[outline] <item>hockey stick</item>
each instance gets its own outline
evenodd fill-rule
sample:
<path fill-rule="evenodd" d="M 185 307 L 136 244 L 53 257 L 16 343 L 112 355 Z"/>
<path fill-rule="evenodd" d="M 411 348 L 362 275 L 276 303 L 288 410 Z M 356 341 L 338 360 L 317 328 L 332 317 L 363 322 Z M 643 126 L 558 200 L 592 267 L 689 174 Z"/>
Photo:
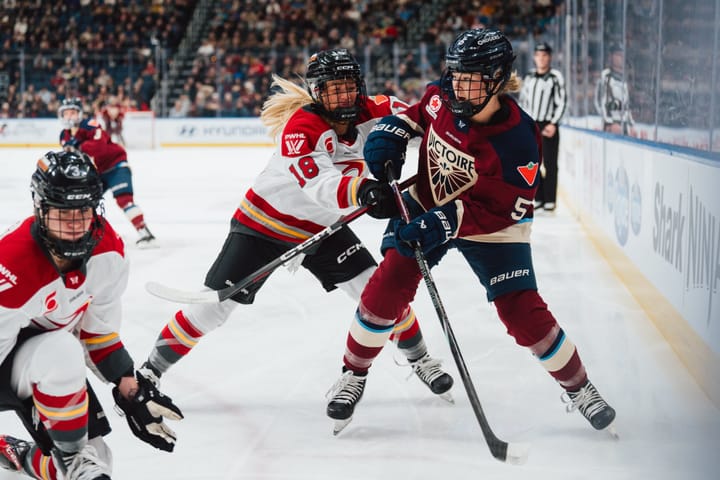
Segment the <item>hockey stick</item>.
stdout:
<path fill-rule="evenodd" d="M 529 452 L 529 445 L 518 443 L 510 444 L 498 438 L 492 430 L 486 417 L 464 361 L 444 307 L 441 300 L 435 283 L 431 275 L 429 266 L 419 243 L 415 241 L 413 245 L 416 260 L 428 290 L 431 299 L 449 344 L 450 349 L 461 377 L 471 405 L 478 421 L 491 454 L 500 461 L 518 465 L 525 463 Z M 402 197 L 401 189 L 393 173 L 391 168 L 387 168 L 387 176 L 395 197 L 402 219 L 408 224 L 411 220 L 408 209 Z"/>
<path fill-rule="evenodd" d="M 221 302 L 231 297 L 251 285 L 263 279 L 269 275 L 277 268 L 293 258 L 305 252 L 338 231 L 345 225 L 360 217 L 368 211 L 369 206 L 363 206 L 344 216 L 321 231 L 292 248 L 262 267 L 235 283 L 219 290 L 191 291 L 186 291 L 166 286 L 160 283 L 151 281 L 146 283 L 145 287 L 150 294 L 163 299 L 178 303 L 188 304 Z M 415 183 L 416 175 L 400 183 L 396 188 L 403 189 Z"/>

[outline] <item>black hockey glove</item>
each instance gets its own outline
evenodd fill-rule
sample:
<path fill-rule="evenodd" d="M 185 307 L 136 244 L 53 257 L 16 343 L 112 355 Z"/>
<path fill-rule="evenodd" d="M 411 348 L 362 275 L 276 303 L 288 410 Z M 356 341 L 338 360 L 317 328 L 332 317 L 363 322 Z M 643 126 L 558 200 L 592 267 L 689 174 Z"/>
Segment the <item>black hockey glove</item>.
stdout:
<path fill-rule="evenodd" d="M 143 441 L 161 450 L 172 452 L 175 446 L 176 434 L 164 423 L 164 419 L 179 420 L 184 418 L 179 408 L 173 403 L 171 399 L 163 394 L 146 378 L 139 372 L 135 372 L 138 385 L 138 390 L 135 396 L 130 400 L 125 399 L 120 393 L 117 387 L 113 387 L 113 396 L 117 405 L 123 412 L 130 428 L 134 435 Z"/>
<path fill-rule="evenodd" d="M 358 191 L 358 195 L 359 203 L 364 206 L 369 206 L 368 215 L 377 219 L 390 218 L 399 215 L 399 211 L 391 188 L 388 184 L 369 179 L 366 179 Z"/>
<path fill-rule="evenodd" d="M 375 178 L 381 181 L 386 181 L 386 163 L 390 160 L 396 180 L 401 177 L 401 170 L 405 160 L 405 156 L 408 142 L 414 133 L 406 122 L 395 116 L 390 115 L 382 118 L 372 129 L 365 143 L 363 155 L 370 171 Z"/>

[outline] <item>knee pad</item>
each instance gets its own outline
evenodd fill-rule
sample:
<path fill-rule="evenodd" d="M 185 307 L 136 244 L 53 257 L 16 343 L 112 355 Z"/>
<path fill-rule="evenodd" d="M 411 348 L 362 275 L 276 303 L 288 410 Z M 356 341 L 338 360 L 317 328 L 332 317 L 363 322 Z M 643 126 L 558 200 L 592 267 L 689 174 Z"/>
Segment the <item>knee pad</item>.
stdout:
<path fill-rule="evenodd" d="M 355 277 L 350 280 L 349 281 L 337 284 L 337 287 L 346 293 L 351 298 L 356 301 L 359 301 L 363 290 L 375 270 L 375 267 L 365 270 Z"/>
<path fill-rule="evenodd" d="M 18 349 L 14 363 L 11 382 L 20 399 L 32 396 L 32 387 L 35 383 L 44 392 L 51 395 L 61 395 L 81 389 L 86 379 L 86 368 L 83 348 L 79 340 L 69 332 L 64 330 L 58 330 L 38 335 L 28 340 Z"/>
<path fill-rule="evenodd" d="M 536 290 L 522 290 L 504 294 L 494 299 L 494 303 L 501 321 L 505 324 L 508 334 L 514 337 L 518 345 L 529 347 L 541 341 L 557 323 L 555 319 Z"/>
<path fill-rule="evenodd" d="M 422 277 L 415 259 L 401 256 L 394 248 L 387 251 L 385 259 L 374 272 L 362 294 L 361 301 L 370 312 L 382 318 L 395 319 L 399 317 L 413 300 Z"/>
<path fill-rule="evenodd" d="M 182 310 L 183 313 L 193 327 L 204 335 L 225 323 L 232 311 L 237 307 L 238 303 L 233 301 L 226 301 L 209 304 L 195 304 L 189 305 Z"/>

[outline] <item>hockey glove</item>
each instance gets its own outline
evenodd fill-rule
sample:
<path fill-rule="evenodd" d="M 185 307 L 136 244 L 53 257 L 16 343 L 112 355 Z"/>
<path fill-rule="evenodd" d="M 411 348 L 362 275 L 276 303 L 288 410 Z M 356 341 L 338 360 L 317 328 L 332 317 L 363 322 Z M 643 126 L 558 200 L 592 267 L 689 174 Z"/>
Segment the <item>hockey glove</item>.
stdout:
<path fill-rule="evenodd" d="M 401 176 L 401 170 L 405 160 L 405 156 L 408 142 L 414 133 L 406 122 L 395 116 L 385 116 L 372 129 L 365 143 L 363 155 L 366 163 L 373 176 L 381 181 L 387 181 L 385 165 L 389 160 L 392 164 L 393 172 L 398 180 Z"/>
<path fill-rule="evenodd" d="M 121 409 L 125 416 L 132 433 L 141 440 L 161 450 L 172 452 L 175 446 L 176 434 L 164 423 L 164 419 L 179 420 L 183 418 L 182 413 L 170 398 L 161 393 L 152 383 L 139 372 L 135 372 L 138 385 L 138 390 L 135 396 L 129 400 L 124 398 L 120 393 L 117 387 L 114 387 L 112 392 L 117 406 Z"/>
<path fill-rule="evenodd" d="M 358 191 L 358 198 L 360 205 L 369 206 L 368 213 L 371 217 L 378 219 L 389 218 L 399 215 L 399 211 L 391 187 L 386 183 L 379 182 L 371 179 L 366 179 Z"/>
<path fill-rule="evenodd" d="M 413 245 L 418 241 L 424 254 L 447 242 L 456 235 L 458 227 L 457 211 L 455 201 L 445 205 L 433 208 L 407 223 L 399 219 L 394 225 L 396 244 L 396 248 L 401 255 L 412 257 L 414 253 Z"/>
<path fill-rule="evenodd" d="M 64 150 L 67 151 L 71 151 L 79 149 L 80 143 L 76 138 L 72 137 L 62 145 Z"/>

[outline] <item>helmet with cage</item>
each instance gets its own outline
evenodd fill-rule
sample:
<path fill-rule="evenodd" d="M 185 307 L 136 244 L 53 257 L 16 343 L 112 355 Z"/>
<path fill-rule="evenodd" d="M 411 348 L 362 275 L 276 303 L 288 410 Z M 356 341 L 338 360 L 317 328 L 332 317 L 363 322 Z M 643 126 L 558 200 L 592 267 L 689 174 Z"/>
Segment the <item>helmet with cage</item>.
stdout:
<path fill-rule="evenodd" d="M 59 152 L 49 152 L 39 159 L 31 180 L 31 188 L 37 227 L 37 235 L 49 252 L 62 259 L 87 259 L 102 236 L 102 225 L 101 221 L 103 188 L 101 178 L 92 161 L 86 154 L 76 151 L 63 151 Z"/>
<path fill-rule="evenodd" d="M 309 58 L 306 70 L 305 81 L 314 106 L 323 115 L 335 122 L 348 122 L 355 121 L 359 115 L 361 102 L 366 95 L 364 80 L 361 73 L 359 64 L 347 49 L 333 49 L 319 52 L 314 54 Z"/>
<path fill-rule="evenodd" d="M 445 61 L 446 65 L 441 80 L 441 84 L 443 103 L 457 116 L 467 118 L 472 117 L 483 109 L 494 95 L 498 94 L 511 77 L 512 71 L 512 65 L 515 58 L 511 44 L 502 32 L 495 28 L 470 29 L 460 34 L 450 46 L 446 54 Z M 469 80 L 470 90 L 459 94 L 452 83 L 463 77 L 464 73 Z"/>
<path fill-rule="evenodd" d="M 79 126 L 79 125 L 83 118 L 83 110 L 82 99 L 75 97 L 69 97 L 64 99 L 58 110 L 58 117 L 64 129 L 70 129 Z M 77 115 L 65 115 L 65 111 L 73 111 L 77 112 Z"/>

